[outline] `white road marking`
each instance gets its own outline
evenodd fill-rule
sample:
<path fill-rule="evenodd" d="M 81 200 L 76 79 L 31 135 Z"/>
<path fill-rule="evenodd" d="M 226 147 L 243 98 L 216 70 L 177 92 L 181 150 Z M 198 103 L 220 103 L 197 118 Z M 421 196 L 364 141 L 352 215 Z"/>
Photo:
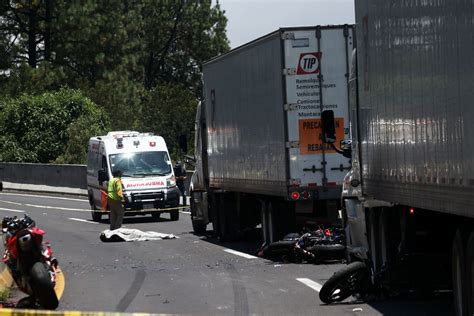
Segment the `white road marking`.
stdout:
<path fill-rule="evenodd" d="M 39 205 L 27 204 L 23 204 L 23 205 L 31 207 L 39 208 L 52 209 L 66 210 L 73 211 L 88 212 L 92 211 L 90 209 L 86 209 L 68 208 L 61 207 L 49 206 Z"/>
<path fill-rule="evenodd" d="M 257 257 L 244 253 L 230 249 L 224 249 L 224 251 L 229 253 L 243 257 L 249 259 L 257 259 Z"/>
<path fill-rule="evenodd" d="M 72 198 L 60 197 L 52 196 L 34 195 L 28 194 L 12 193 L 0 192 L 0 195 L 4 195 L 21 196 L 34 197 L 45 198 L 63 200 L 77 201 L 84 202 L 88 202 L 88 200 L 86 199 L 80 199 Z"/>
<path fill-rule="evenodd" d="M 306 285 L 314 290 L 318 292 L 320 292 L 322 285 L 308 278 L 297 278 L 296 280 Z"/>
<path fill-rule="evenodd" d="M 100 223 L 90 221 L 88 220 L 76 218 L 67 218 L 74 221 L 84 222 L 92 224 L 98 224 Z"/>
<path fill-rule="evenodd" d="M 16 205 L 22 205 L 22 203 L 7 201 L 0 201 L 2 203 L 4 203 Z"/>
<path fill-rule="evenodd" d="M 4 208 L 0 208 L 0 210 L 5 211 L 14 212 L 23 213 L 26 211 L 18 210 L 8 209 Z"/>

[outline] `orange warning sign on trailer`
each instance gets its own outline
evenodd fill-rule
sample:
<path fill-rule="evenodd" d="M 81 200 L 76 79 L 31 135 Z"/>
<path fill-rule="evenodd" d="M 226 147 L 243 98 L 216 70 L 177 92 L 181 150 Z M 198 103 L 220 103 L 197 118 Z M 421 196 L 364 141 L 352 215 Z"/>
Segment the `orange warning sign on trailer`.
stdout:
<path fill-rule="evenodd" d="M 324 147 L 325 153 L 335 153 L 335 151 L 330 144 L 326 144 L 322 142 L 321 119 L 303 119 L 299 121 L 299 138 L 300 154 L 321 154 Z M 336 141 L 334 145 L 339 146 L 340 141 L 344 139 L 344 118 L 335 118 Z"/>

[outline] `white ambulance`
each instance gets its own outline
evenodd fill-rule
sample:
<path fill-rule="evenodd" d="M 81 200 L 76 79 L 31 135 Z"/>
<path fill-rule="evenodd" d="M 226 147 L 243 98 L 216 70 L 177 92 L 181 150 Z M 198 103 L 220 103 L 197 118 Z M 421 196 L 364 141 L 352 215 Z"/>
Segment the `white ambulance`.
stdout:
<path fill-rule="evenodd" d="M 166 144 L 163 138 L 149 133 L 141 133 L 134 131 L 115 131 L 103 136 L 90 137 L 88 149 L 87 174 L 88 197 L 91 207 L 93 221 L 100 221 L 103 215 L 109 213 L 106 203 L 107 181 L 112 178 L 112 172 L 119 169 L 122 173 L 122 179 L 125 204 L 125 215 L 150 214 L 155 218 L 159 218 L 161 213 L 168 212 L 171 220 L 179 220 L 179 190 L 176 185 L 174 173 Z"/>

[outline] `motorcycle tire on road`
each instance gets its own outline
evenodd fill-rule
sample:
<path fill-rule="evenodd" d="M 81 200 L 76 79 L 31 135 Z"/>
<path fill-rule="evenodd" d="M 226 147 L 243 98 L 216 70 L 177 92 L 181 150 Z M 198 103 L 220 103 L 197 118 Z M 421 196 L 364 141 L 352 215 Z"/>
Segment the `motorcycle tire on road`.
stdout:
<path fill-rule="evenodd" d="M 51 281 L 50 275 L 47 268 L 46 264 L 40 262 L 36 262 L 31 269 L 30 275 L 31 277 L 30 284 L 34 295 L 42 307 L 49 310 L 55 310 L 58 306 L 59 302 L 57 296 L 55 292 L 53 283 Z"/>
<path fill-rule="evenodd" d="M 325 282 L 320 291 L 319 297 L 322 302 L 328 304 L 335 302 L 339 302 L 356 293 L 362 288 L 364 283 L 368 280 L 369 272 L 365 263 L 361 262 L 353 262 L 335 273 Z"/>
<path fill-rule="evenodd" d="M 314 254 L 317 260 L 337 259 L 341 259 L 345 258 L 346 254 L 346 248 L 344 245 L 338 244 L 328 244 L 326 245 L 315 245 L 309 248 L 308 251 Z"/>
<path fill-rule="evenodd" d="M 293 253 L 296 243 L 296 241 L 277 241 L 270 244 L 265 248 L 263 250 L 263 255 L 266 257 L 275 257 L 285 255 L 290 255 Z"/>

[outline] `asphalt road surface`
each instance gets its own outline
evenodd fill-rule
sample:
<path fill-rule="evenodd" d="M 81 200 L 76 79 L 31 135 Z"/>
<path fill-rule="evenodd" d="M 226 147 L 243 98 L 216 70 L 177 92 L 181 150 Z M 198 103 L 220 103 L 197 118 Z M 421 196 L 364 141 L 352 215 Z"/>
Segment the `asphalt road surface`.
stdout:
<path fill-rule="evenodd" d="M 2 192 L 0 196 L 0 216 L 22 216 L 23 211 L 35 220 L 38 226 L 46 231 L 45 240 L 50 241 L 65 277 L 65 289 L 60 301 L 59 310 L 159 313 L 184 314 L 217 314 L 246 315 L 250 314 L 287 315 L 452 315 L 451 295 L 445 294 L 422 300 L 403 298 L 361 304 L 351 298 L 339 304 L 325 305 L 320 302 L 318 295 L 319 288 L 332 274 L 340 268 L 342 264 L 291 264 L 271 261 L 253 256 L 259 245 L 258 231 L 244 242 L 222 243 L 209 235 L 193 235 L 189 212 L 181 212 L 179 221 L 168 221 L 169 215 L 164 213 L 161 219 L 155 221 L 150 215 L 125 218 L 124 227 L 177 235 L 179 239 L 152 241 L 103 243 L 99 238 L 101 231 L 109 228 L 107 219 L 99 223 L 92 222 L 87 200 L 62 196 L 31 195 L 22 193 Z M 21 297 L 19 292 L 14 291 L 14 299 Z"/>

